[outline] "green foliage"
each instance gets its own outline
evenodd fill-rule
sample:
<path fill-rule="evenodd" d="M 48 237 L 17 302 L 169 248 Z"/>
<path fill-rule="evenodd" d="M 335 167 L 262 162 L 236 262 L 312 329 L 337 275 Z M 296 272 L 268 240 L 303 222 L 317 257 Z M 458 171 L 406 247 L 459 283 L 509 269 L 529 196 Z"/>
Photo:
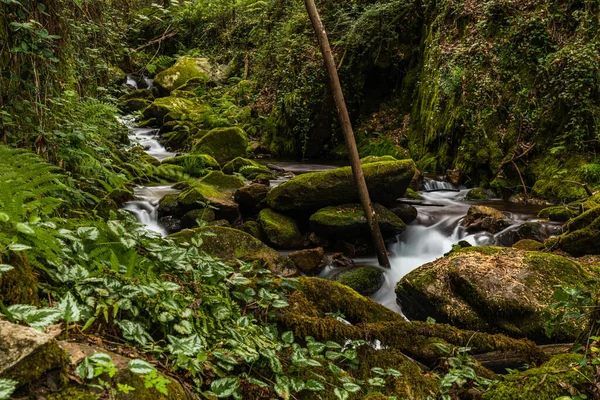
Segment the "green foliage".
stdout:
<path fill-rule="evenodd" d="M 12 394 L 15 390 L 18 384 L 19 383 L 13 380 L 4 379 L 0 379 L 0 400 L 7 400 L 12 397 L 11 396 Z"/>

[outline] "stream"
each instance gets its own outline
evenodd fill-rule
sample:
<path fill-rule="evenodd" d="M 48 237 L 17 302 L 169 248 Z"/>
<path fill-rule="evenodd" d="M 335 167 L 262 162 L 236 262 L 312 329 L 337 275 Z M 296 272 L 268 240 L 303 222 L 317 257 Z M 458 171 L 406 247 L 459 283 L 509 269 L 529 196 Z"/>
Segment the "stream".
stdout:
<path fill-rule="evenodd" d="M 464 239 L 474 246 L 501 245 L 502 237 L 526 222 L 541 222 L 543 232 L 549 236 L 559 233 L 560 225 L 539 220 L 536 216 L 541 207 L 528 205 L 515 204 L 500 200 L 474 201 L 463 200 L 469 190 L 464 188 L 457 189 L 449 183 L 435 177 L 425 178 L 424 191 L 419 192 L 425 204 L 434 204 L 438 206 L 416 206 L 419 213 L 417 219 L 409 225 L 405 232 L 398 236 L 396 243 L 389 245 L 391 269 L 385 271 L 385 282 L 379 291 L 373 295 L 372 299 L 401 314 L 394 291 L 395 284 L 407 274 L 420 266 L 441 257 L 452 249 L 452 246 Z M 150 230 L 166 236 L 166 230 L 159 225 L 157 211 L 159 201 L 165 195 L 179 192 L 169 186 L 141 186 L 134 189 L 135 200 L 125 203 L 123 208 L 129 211 Z M 514 224 L 499 233 L 493 234 L 486 232 L 469 233 L 460 225 L 470 206 L 476 204 L 488 205 L 504 212 L 513 219 Z M 144 129 L 135 127 L 133 118 L 125 117 L 121 121 L 129 127 L 131 143 L 141 145 L 148 154 L 161 161 L 177 154 L 167 151 L 157 140 L 158 129 Z M 276 186 L 299 174 L 323 171 L 336 168 L 342 165 L 331 163 L 309 163 L 267 160 L 272 164 L 282 168 L 291 174 L 272 181 L 270 186 Z M 355 263 L 359 265 L 378 265 L 375 257 L 354 258 Z M 330 277 L 343 269 L 336 267 L 328 266 L 318 276 L 323 277 Z"/>

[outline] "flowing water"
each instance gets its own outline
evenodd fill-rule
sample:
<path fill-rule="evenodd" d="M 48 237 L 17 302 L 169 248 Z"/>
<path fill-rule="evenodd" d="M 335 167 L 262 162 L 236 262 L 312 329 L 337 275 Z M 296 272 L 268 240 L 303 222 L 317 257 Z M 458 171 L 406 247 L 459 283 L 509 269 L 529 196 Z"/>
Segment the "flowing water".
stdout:
<path fill-rule="evenodd" d="M 407 274 L 422 265 L 435 260 L 451 250 L 453 245 L 463 239 L 476 246 L 501 244 L 503 236 L 511 230 L 516 229 L 525 222 L 538 221 L 536 217 L 539 207 L 514 204 L 498 200 L 472 202 L 464 200 L 468 189 L 456 189 L 453 185 L 438 178 L 426 178 L 423 184 L 425 190 L 420 193 L 423 199 L 417 207 L 419 213 L 417 219 L 397 238 L 397 242 L 389 246 L 391 269 L 385 271 L 385 284 L 372 298 L 391 309 L 401 313 L 397 304 L 394 289 L 397 282 Z M 141 186 L 134 189 L 135 200 L 125 204 L 124 208 L 132 213 L 150 230 L 166 235 L 166 231 L 158 223 L 157 209 L 159 200 L 167 194 L 179 192 L 168 186 Z M 481 232 L 469 234 L 460 224 L 472 204 L 485 204 L 501 210 L 513 220 L 513 225 L 496 234 Z M 175 156 L 175 153 L 168 152 L 157 140 L 158 130 L 133 127 L 133 119 L 124 118 L 122 122 L 129 126 L 131 143 L 143 146 L 148 154 L 160 160 Z M 282 176 L 270 182 L 272 186 L 276 186 L 299 174 L 329 170 L 342 166 L 329 163 L 305 163 L 268 160 L 263 162 L 282 168 L 287 172 Z M 559 225 L 542 221 L 542 231 L 549 236 L 559 233 Z M 359 258 L 354 260 L 357 264 L 377 265 L 376 258 Z M 342 270 L 339 268 L 327 267 L 319 276 L 328 277 Z"/>

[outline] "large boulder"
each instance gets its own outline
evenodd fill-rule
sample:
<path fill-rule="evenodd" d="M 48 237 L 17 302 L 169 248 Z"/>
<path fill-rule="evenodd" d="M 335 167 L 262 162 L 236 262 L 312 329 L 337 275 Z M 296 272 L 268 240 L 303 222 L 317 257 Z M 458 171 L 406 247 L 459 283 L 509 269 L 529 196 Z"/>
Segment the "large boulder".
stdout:
<path fill-rule="evenodd" d="M 239 173 L 248 179 L 253 179 L 258 176 L 261 175 L 272 177 L 273 175 L 270 169 L 263 165 L 262 165 L 255 161 L 241 157 L 237 157 L 225 165 L 222 169 L 224 173 L 230 174 Z"/>
<path fill-rule="evenodd" d="M 229 190 L 229 198 L 232 192 L 244 186 L 244 181 L 241 177 L 235 176 L 227 175 L 220 171 L 211 171 L 200 179 L 197 181 L 202 184 L 210 185 L 220 190 Z"/>
<path fill-rule="evenodd" d="M 358 193 L 350 166 L 327 171 L 304 174 L 298 176 L 278 186 L 268 193 L 266 200 L 270 207 L 278 211 L 315 211 L 328 206 L 355 203 L 359 201 Z M 363 166 L 363 170 L 372 201 L 387 204 L 393 203 L 396 199 L 404 195 L 416 171 L 416 166 L 412 160 L 402 160 L 371 163 Z"/>
<path fill-rule="evenodd" d="M 496 233 L 505 229 L 512 224 L 511 222 L 502 212 L 491 207 L 476 205 L 469 207 L 467 215 L 463 220 L 462 225 L 465 226 L 468 232 L 487 231 L 491 233 Z"/>
<path fill-rule="evenodd" d="M 370 231 L 364 212 L 360 204 L 347 204 L 343 205 L 327 207 L 320 210 L 313 214 L 310 218 L 310 226 L 317 234 L 324 237 L 347 238 L 357 238 L 368 236 Z M 380 204 L 374 203 L 373 207 L 377 215 L 378 222 L 383 236 L 388 237 L 394 236 L 400 234 L 406 229 L 406 225 L 401 218 Z"/>
<path fill-rule="evenodd" d="M 577 215 L 576 211 L 575 211 L 568 207 L 564 206 L 555 206 L 549 207 L 543 209 L 538 213 L 538 217 L 548 219 L 551 221 L 562 222 L 566 222 Z"/>
<path fill-rule="evenodd" d="M 404 223 L 408 225 L 409 224 L 416 220 L 418 216 L 418 212 L 417 208 L 411 205 L 405 204 L 394 204 L 390 209 L 391 213 L 392 212 L 400 218 L 401 218 Z"/>
<path fill-rule="evenodd" d="M 370 266 L 357 266 L 341 272 L 335 275 L 332 279 L 338 282 L 350 287 L 363 296 L 370 296 L 376 293 L 381 287 L 385 281 L 383 270 L 379 268 Z"/>
<path fill-rule="evenodd" d="M 17 380 L 19 387 L 26 387 L 33 384 L 41 378 L 50 374 L 56 374 L 61 375 L 66 372 L 68 360 L 67 354 L 61 349 L 55 339 L 32 328 L 17 325 L 0 319 L 0 379 Z"/>
<path fill-rule="evenodd" d="M 282 255 L 247 233 L 240 230 L 224 227 L 211 226 L 213 227 L 204 227 L 191 230 L 184 230 L 178 233 L 169 236 L 179 242 L 190 242 L 192 238 L 200 235 L 203 239 L 199 249 L 226 262 L 233 262 L 237 259 L 248 262 L 264 263 L 272 272 L 289 276 L 296 274 L 296 269 L 292 261 L 287 257 Z"/>
<path fill-rule="evenodd" d="M 301 246 L 303 241 L 303 237 L 296 221 L 290 217 L 279 213 L 270 209 L 263 209 L 259 214 L 258 221 L 269 243 L 277 248 L 296 248 Z"/>
<path fill-rule="evenodd" d="M 187 83 L 190 79 L 194 79 L 206 82 L 209 80 L 212 69 L 208 59 L 203 58 L 181 57 L 176 63 L 176 64 L 156 75 L 154 79 L 154 83 L 164 94 L 181 87 Z"/>
<path fill-rule="evenodd" d="M 567 231 L 560 236 L 548 239 L 544 243 L 546 247 L 553 250 L 557 249 L 565 251 L 574 256 L 581 256 L 591 254 L 600 254 L 600 207 L 596 207 L 583 213 L 577 217 L 569 221 L 566 226 Z"/>
<path fill-rule="evenodd" d="M 199 153 L 208 154 L 215 158 L 218 162 L 222 164 L 239 157 L 245 157 L 248 143 L 247 136 L 243 130 L 237 127 L 229 127 L 227 128 L 216 128 L 210 131 L 197 142 L 192 149 L 192 153 Z"/>
<path fill-rule="evenodd" d="M 488 247 L 471 247 L 452 252 L 447 256 L 420 267 L 407 275 L 396 286 L 397 299 L 405 315 L 411 319 L 424 320 L 429 317 L 459 327 L 488 332 L 498 332 L 517 337 L 525 337 L 541 342 L 550 340 L 545 336 L 545 310 L 553 301 L 553 286 L 558 285 L 594 288 L 595 277 L 581 264 L 570 259 L 553 254 L 524 251 L 512 248 Z M 573 325 L 564 331 L 562 340 L 572 340 L 580 333 L 579 326 Z"/>
<path fill-rule="evenodd" d="M 502 246 L 510 247 L 520 241 L 525 240 L 533 240 L 539 242 L 543 242 L 548 236 L 543 231 L 541 222 L 526 222 L 518 226 L 507 230 L 499 235 L 497 239 Z"/>

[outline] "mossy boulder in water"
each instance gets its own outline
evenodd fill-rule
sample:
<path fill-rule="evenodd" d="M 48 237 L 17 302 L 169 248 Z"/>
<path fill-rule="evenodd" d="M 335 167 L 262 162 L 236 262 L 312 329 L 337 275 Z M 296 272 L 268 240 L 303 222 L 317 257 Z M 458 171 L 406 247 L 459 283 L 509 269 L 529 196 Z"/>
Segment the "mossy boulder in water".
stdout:
<path fill-rule="evenodd" d="M 466 200 L 484 200 L 488 199 L 488 195 L 486 190 L 482 188 L 476 188 L 469 190 L 469 191 L 465 197 Z"/>
<path fill-rule="evenodd" d="M 296 269 L 292 261 L 266 245 L 254 237 L 240 230 L 224 227 L 214 227 L 204 227 L 191 230 L 185 230 L 169 236 L 179 242 L 185 241 L 188 242 L 195 236 L 200 235 L 203 239 L 199 249 L 210 255 L 221 259 L 227 262 L 233 262 L 237 259 L 248 262 L 264 263 L 272 272 L 287 275 L 295 275 Z"/>
<path fill-rule="evenodd" d="M 310 217 L 310 227 L 319 235 L 325 237 L 346 238 L 356 238 L 368 236 L 370 232 L 369 226 L 363 210 L 361 204 L 345 204 L 345 205 L 326 207 L 318 211 Z M 379 204 L 375 203 L 373 207 L 377 215 L 378 222 L 382 233 L 385 237 L 389 237 L 397 235 L 401 233 L 406 229 L 406 225 L 401 218 L 386 208 Z"/>
<path fill-rule="evenodd" d="M 319 248 L 299 250 L 291 253 L 289 257 L 290 257 L 298 269 L 305 274 L 314 275 L 320 272 L 325 265 L 324 260 L 324 249 L 320 247 Z"/>
<path fill-rule="evenodd" d="M 574 256 L 581 256 L 591 254 L 600 254 L 600 207 L 597 207 L 583 213 L 577 217 L 569 221 L 567 225 L 567 232 L 557 237 L 547 239 L 544 243 L 546 247 L 552 250 L 560 249 Z"/>
<path fill-rule="evenodd" d="M 165 97 L 154 100 L 144 111 L 143 114 L 143 119 L 155 119 L 161 126 L 165 121 L 165 117 L 170 114 L 170 120 L 179 119 L 184 115 L 203 113 L 203 107 L 187 99 L 172 97 Z"/>
<path fill-rule="evenodd" d="M 513 248 L 521 250 L 532 251 L 540 251 L 544 249 L 544 244 L 541 242 L 536 240 L 528 239 L 523 239 L 519 241 L 512 245 Z"/>
<path fill-rule="evenodd" d="M 370 266 L 358 266 L 336 274 L 333 278 L 334 280 L 352 288 L 363 296 L 370 296 L 376 293 L 380 289 L 384 282 L 384 273 L 382 269 Z"/>
<path fill-rule="evenodd" d="M 215 158 L 220 164 L 225 163 L 238 157 L 245 157 L 248 141 L 247 137 L 243 130 L 237 127 L 229 127 L 227 128 L 217 128 L 210 131 L 199 140 L 193 147 L 192 153 L 199 153 L 208 154 Z"/>
<path fill-rule="evenodd" d="M 296 221 L 290 217 L 279 213 L 270 209 L 263 209 L 259 215 L 258 221 L 269 243 L 278 248 L 296 248 L 302 245 L 303 238 Z"/>
<path fill-rule="evenodd" d="M 418 210 L 413 206 L 406 204 L 394 204 L 389 210 L 401 219 L 407 225 L 411 223 L 417 219 L 418 215 Z"/>
<path fill-rule="evenodd" d="M 566 222 L 572 218 L 576 216 L 576 212 L 568 207 L 564 206 L 557 206 L 553 207 L 549 207 L 545 208 L 538 213 L 538 218 L 545 218 L 551 221 L 562 222 Z"/>
<path fill-rule="evenodd" d="M 316 211 L 324 207 L 359 202 L 358 194 L 352 173 L 351 167 L 344 167 L 328 171 L 304 174 L 298 176 L 272 189 L 267 196 L 266 200 L 270 207 L 279 211 Z M 410 183 L 416 171 L 416 166 L 412 160 L 377 162 L 363 166 L 364 175 L 368 186 L 372 201 L 386 204 L 390 204 L 403 195 Z"/>
<path fill-rule="evenodd" d="M 239 203 L 242 213 L 249 215 L 254 214 L 259 211 L 269 191 L 269 187 L 265 185 L 256 183 L 252 183 L 237 190 L 234 195 L 235 201 Z"/>
<path fill-rule="evenodd" d="M 387 155 L 388 156 L 368 156 L 361 159 L 360 160 L 361 164 L 364 165 L 378 162 L 393 161 L 398 161 L 395 157 Z"/>
<path fill-rule="evenodd" d="M 205 82 L 209 80 L 212 68 L 207 58 L 203 58 L 181 57 L 176 63 L 176 64 L 156 75 L 154 79 L 154 83 L 163 93 L 167 93 L 184 85 L 191 79 L 196 79 Z"/>
<path fill-rule="evenodd" d="M 542 242 L 548 237 L 543 231 L 542 226 L 539 222 L 526 222 L 518 226 L 508 229 L 497 236 L 498 242 L 504 246 L 509 247 L 518 242 L 527 239 Z"/>
<path fill-rule="evenodd" d="M 493 233 L 499 232 L 511 225 L 511 221 L 501 212 L 491 207 L 475 205 L 470 207 L 466 216 L 462 223 L 466 228 L 468 232 L 487 231 Z"/>
<path fill-rule="evenodd" d="M 424 320 L 431 316 L 439 322 L 449 323 L 455 326 L 487 332 L 498 332 L 517 337 L 525 337 L 542 342 L 550 340 L 545 335 L 545 309 L 554 302 L 552 288 L 556 285 L 594 288 L 593 276 L 579 263 L 567 258 L 551 254 L 496 247 L 472 247 L 452 252 L 447 256 L 420 267 L 403 278 L 396 287 L 397 298 L 405 315 L 412 319 Z M 561 340 L 573 340 L 580 332 L 580 327 L 574 324 L 562 333 Z"/>
<path fill-rule="evenodd" d="M 272 175 L 271 170 L 255 161 L 241 157 L 237 157 L 228 163 L 222 168 L 223 172 L 228 174 L 239 173 L 248 179 L 252 179 L 256 176 L 262 174 L 268 175 Z"/>
<path fill-rule="evenodd" d="M 227 175 L 220 171 L 211 171 L 203 177 L 197 181 L 203 184 L 210 185 L 218 189 L 223 190 L 228 190 L 233 191 L 238 189 L 244 186 L 244 181 L 241 177 L 235 176 Z"/>

